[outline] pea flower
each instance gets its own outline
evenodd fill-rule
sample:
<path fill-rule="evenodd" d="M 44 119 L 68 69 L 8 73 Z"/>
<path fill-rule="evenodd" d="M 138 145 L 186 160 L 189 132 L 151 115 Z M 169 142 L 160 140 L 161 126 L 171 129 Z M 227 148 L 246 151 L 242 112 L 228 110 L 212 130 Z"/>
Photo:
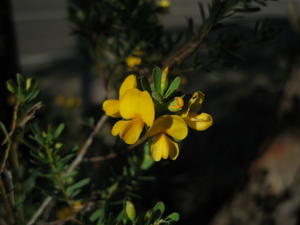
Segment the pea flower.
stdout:
<path fill-rule="evenodd" d="M 186 137 L 188 133 L 188 129 L 186 124 L 182 117 L 175 115 L 163 115 L 156 120 L 146 134 L 149 137 L 154 136 L 152 140 L 151 149 L 151 155 L 154 161 L 159 161 L 163 158 L 164 160 L 170 157 L 173 161 L 178 157 L 179 153 L 179 147 L 177 143 L 171 139 L 173 138 L 177 140 L 182 140 Z"/>
<path fill-rule="evenodd" d="M 202 131 L 207 129 L 213 124 L 213 120 L 211 115 L 204 113 L 197 114 L 197 112 L 200 108 L 202 103 L 203 103 L 205 95 L 200 91 L 196 92 L 195 92 L 189 100 L 187 108 L 181 115 L 189 127 L 198 131 Z"/>
<path fill-rule="evenodd" d="M 113 127 L 111 132 L 114 137 L 118 135 L 128 144 L 132 144 L 136 143 L 145 125 L 150 127 L 153 123 L 155 114 L 154 105 L 152 99 L 150 95 L 147 91 L 141 91 L 136 88 L 136 77 L 133 75 L 129 75 L 124 81 L 121 86 L 119 92 L 119 100 L 106 100 L 103 104 L 103 108 L 105 112 L 108 116 L 117 117 L 122 117 L 123 119 L 115 123 Z"/>
<path fill-rule="evenodd" d="M 141 64 L 142 60 L 140 57 L 136 56 L 128 56 L 126 59 L 126 63 L 128 67 L 129 68 L 133 68 Z"/>
<path fill-rule="evenodd" d="M 109 117 L 114 117 L 116 118 L 121 117 L 119 110 L 119 100 L 115 99 L 109 99 L 104 101 L 102 107 L 106 115 L 111 116 Z M 134 88 L 136 88 L 137 84 L 136 76 L 132 74 L 130 75 L 128 75 L 122 83 L 119 90 L 119 98 L 121 98 L 127 90 Z"/>
<path fill-rule="evenodd" d="M 158 3 L 159 6 L 163 8 L 169 8 L 171 4 L 170 0 L 159 0 Z"/>

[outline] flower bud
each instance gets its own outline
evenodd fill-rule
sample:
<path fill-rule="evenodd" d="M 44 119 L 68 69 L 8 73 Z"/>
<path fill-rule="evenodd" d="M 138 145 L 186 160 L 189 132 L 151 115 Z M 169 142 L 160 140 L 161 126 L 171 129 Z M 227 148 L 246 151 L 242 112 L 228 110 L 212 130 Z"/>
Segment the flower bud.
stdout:
<path fill-rule="evenodd" d="M 131 221 L 134 221 L 136 217 L 136 212 L 134 204 L 130 201 L 126 201 L 125 204 L 125 210 L 126 214 Z"/>
<path fill-rule="evenodd" d="M 168 84 L 168 81 L 167 76 L 169 71 L 169 67 L 165 67 L 162 72 L 161 77 L 161 93 L 164 93 L 167 88 Z"/>
<path fill-rule="evenodd" d="M 25 86 L 26 90 L 29 90 L 31 86 L 32 82 L 32 78 L 28 78 L 27 80 L 26 78 L 26 88 Z"/>
<path fill-rule="evenodd" d="M 172 112 L 177 112 L 181 110 L 184 105 L 184 102 L 182 97 L 175 97 L 168 105 L 168 110 Z"/>

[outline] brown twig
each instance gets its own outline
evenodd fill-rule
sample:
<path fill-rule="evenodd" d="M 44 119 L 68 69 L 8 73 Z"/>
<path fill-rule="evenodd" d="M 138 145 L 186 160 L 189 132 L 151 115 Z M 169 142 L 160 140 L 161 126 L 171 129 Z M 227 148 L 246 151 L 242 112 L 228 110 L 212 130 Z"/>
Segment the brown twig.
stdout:
<path fill-rule="evenodd" d="M 92 162 L 92 163 L 105 161 L 108 160 L 113 159 L 117 157 L 117 154 L 113 153 L 111 154 L 106 155 L 108 156 L 99 156 L 88 158 L 86 158 L 82 161 L 85 162 Z"/>
<path fill-rule="evenodd" d="M 20 104 L 18 103 L 15 105 L 13 115 L 12 127 L 11 130 L 8 135 L 7 134 L 2 144 L 2 145 L 7 144 L 4 155 L 3 161 L 1 165 L 0 172 L 0 174 L 2 174 L 5 168 L 8 157 L 12 146 L 12 142 L 11 138 L 18 129 L 24 129 L 25 125 L 32 119 L 33 119 L 36 113 L 43 105 L 41 102 L 39 102 L 37 103 L 31 107 L 22 120 L 18 123 L 17 124 L 18 116 L 18 112 Z"/>
<path fill-rule="evenodd" d="M 96 135 L 101 129 L 106 121 L 108 117 L 104 114 L 98 121 L 96 125 L 91 133 L 88 137 L 79 151 L 78 155 L 77 156 L 73 161 L 70 166 L 65 173 L 66 176 L 71 174 L 80 164 L 83 161 L 84 157 L 92 143 L 94 138 Z M 49 204 L 52 202 L 53 198 L 49 195 L 43 202 L 41 205 L 28 222 L 27 225 L 33 225 L 36 221 L 42 214 Z"/>

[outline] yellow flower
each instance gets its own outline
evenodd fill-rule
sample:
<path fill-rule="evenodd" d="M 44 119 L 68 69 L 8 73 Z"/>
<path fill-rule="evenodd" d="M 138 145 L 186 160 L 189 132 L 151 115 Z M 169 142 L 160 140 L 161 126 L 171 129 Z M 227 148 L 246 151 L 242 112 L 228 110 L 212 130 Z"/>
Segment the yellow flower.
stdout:
<path fill-rule="evenodd" d="M 212 116 L 206 113 L 197 114 L 196 112 L 200 109 L 202 103 L 203 103 L 205 95 L 200 91 L 196 92 L 195 92 L 191 98 L 188 103 L 187 109 L 181 115 L 189 127 L 198 131 L 202 131 L 207 129 L 213 124 L 213 120 Z"/>
<path fill-rule="evenodd" d="M 66 219 L 72 216 L 73 216 L 81 210 L 83 209 L 84 205 L 81 201 L 77 201 L 73 203 L 71 204 L 73 205 L 66 207 L 64 207 L 58 210 L 57 213 L 57 218 L 61 220 Z"/>
<path fill-rule="evenodd" d="M 140 57 L 134 56 L 130 56 L 126 58 L 126 63 L 129 68 L 133 68 L 141 64 L 142 60 Z"/>
<path fill-rule="evenodd" d="M 117 118 L 121 116 L 119 110 L 119 100 L 113 99 L 109 99 L 104 101 L 102 107 L 106 115 Z M 136 88 L 137 85 L 136 76 L 132 74 L 128 76 L 127 76 L 121 85 L 120 89 L 119 90 L 119 98 L 128 90 L 134 88 Z"/>
<path fill-rule="evenodd" d="M 115 117 L 121 117 L 125 120 L 121 120 L 114 124 L 111 132 L 114 137 L 118 135 L 128 144 L 134 144 L 138 140 L 141 133 L 145 125 L 145 124 L 150 127 L 153 123 L 155 115 L 154 105 L 152 99 L 150 95 L 147 91 L 141 91 L 136 89 L 137 83 L 135 75 L 129 75 L 123 82 L 119 90 L 119 100 L 111 99 L 104 101 L 103 105 L 103 109 L 108 116 Z"/>
<path fill-rule="evenodd" d="M 135 88 L 126 91 L 121 97 L 119 101 L 119 112 L 121 117 L 126 120 L 121 120 L 116 123 L 115 124 L 112 129 L 112 135 L 115 136 L 119 135 L 121 139 L 122 139 L 128 144 L 132 144 L 136 143 L 143 129 L 145 124 L 150 127 L 153 123 L 155 115 L 154 105 L 152 99 L 150 95 L 147 91 L 141 91 Z"/>
<path fill-rule="evenodd" d="M 169 8 L 171 3 L 170 4 L 170 0 L 159 0 L 158 3 L 159 6 L 163 8 Z"/>
<path fill-rule="evenodd" d="M 176 115 L 164 115 L 155 120 L 153 125 L 148 131 L 146 135 L 149 137 L 154 136 L 151 146 L 151 155 L 154 161 L 159 161 L 163 158 L 164 160 L 170 157 L 173 161 L 178 157 L 179 153 L 179 147 L 177 143 L 173 141 L 170 137 L 171 137 L 177 140 L 183 140 L 187 136 L 188 132 L 187 126 L 184 120 L 180 116 Z"/>

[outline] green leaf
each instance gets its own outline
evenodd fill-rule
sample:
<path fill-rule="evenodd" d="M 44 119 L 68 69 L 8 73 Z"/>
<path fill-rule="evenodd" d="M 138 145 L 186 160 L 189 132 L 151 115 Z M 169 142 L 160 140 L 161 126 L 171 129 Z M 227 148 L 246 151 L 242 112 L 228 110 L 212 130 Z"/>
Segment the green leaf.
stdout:
<path fill-rule="evenodd" d="M 152 91 L 152 96 L 156 101 L 161 103 L 162 101 L 162 97 L 158 92 L 154 91 L 153 93 Z"/>
<path fill-rule="evenodd" d="M 157 93 L 161 93 L 161 76 L 162 72 L 160 68 L 159 67 L 155 67 L 152 72 L 153 79 L 154 83 L 154 88 Z"/>
<path fill-rule="evenodd" d="M 167 216 L 165 220 L 169 221 L 170 222 L 178 222 L 180 218 L 180 217 L 179 213 L 175 212 L 173 213 L 171 213 L 171 214 Z"/>
<path fill-rule="evenodd" d="M 95 222 L 100 216 L 102 213 L 103 215 L 102 209 L 97 209 L 97 210 L 93 212 L 91 216 L 90 215 L 89 219 L 91 222 Z"/>
<path fill-rule="evenodd" d="M 10 91 L 11 93 L 15 93 L 16 92 L 16 88 L 13 81 L 11 80 L 10 80 L 6 82 L 6 86 L 9 92 Z"/>
<path fill-rule="evenodd" d="M 155 206 L 153 207 L 152 212 L 152 218 L 155 220 L 157 220 L 161 218 L 165 210 L 165 206 L 163 202 L 159 201 L 161 202 L 157 202 Z"/>
<path fill-rule="evenodd" d="M 140 82 L 142 90 L 149 91 L 147 92 L 151 93 L 151 88 L 147 78 L 143 76 L 140 77 Z"/>
<path fill-rule="evenodd" d="M 150 144 L 147 142 L 144 146 L 144 156 L 143 161 L 141 165 L 141 169 L 146 170 L 150 168 L 154 163 L 154 162 L 151 156 L 150 155 Z"/>
<path fill-rule="evenodd" d="M 65 126 L 62 122 L 57 128 L 54 133 L 54 138 L 56 139 L 60 136 L 63 131 L 65 127 Z"/>
<path fill-rule="evenodd" d="M 80 188 L 81 188 L 86 185 L 90 182 L 90 178 L 84 178 L 86 179 L 82 179 L 82 180 L 67 188 L 67 193 L 70 195 L 72 195 L 74 192 L 76 190 Z"/>
<path fill-rule="evenodd" d="M 19 87 L 23 84 L 24 80 L 23 76 L 21 74 L 17 73 L 16 76 L 17 84 Z"/>
<path fill-rule="evenodd" d="M 133 222 L 135 220 L 136 216 L 136 212 L 134 204 L 130 201 L 126 201 L 125 204 L 125 208 L 124 206 L 126 214 L 131 221 Z"/>
<path fill-rule="evenodd" d="M 177 76 L 171 83 L 169 87 L 164 96 L 164 99 L 166 99 L 172 95 L 179 87 L 180 86 L 181 78 Z"/>

